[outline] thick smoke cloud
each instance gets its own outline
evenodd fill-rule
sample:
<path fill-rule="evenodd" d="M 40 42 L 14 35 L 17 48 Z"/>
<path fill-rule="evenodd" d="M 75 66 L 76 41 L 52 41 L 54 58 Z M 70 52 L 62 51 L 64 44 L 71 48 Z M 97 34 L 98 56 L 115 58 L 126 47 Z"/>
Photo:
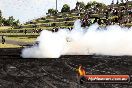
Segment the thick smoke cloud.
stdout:
<path fill-rule="evenodd" d="M 131 28 L 121 27 L 118 25 L 111 25 L 104 28 L 99 27 L 99 26 L 97 23 L 93 24 L 89 27 L 83 28 L 81 26 L 80 20 L 76 20 L 78 21 L 75 21 L 73 30 L 71 31 L 70 31 L 67 29 L 59 29 L 59 31 L 57 32 L 53 32 L 45 30 L 42 31 L 40 35 L 37 39 L 36 41 L 39 41 L 39 45 L 36 45 L 29 48 L 25 48 L 22 50 L 22 54 L 21 54 L 23 58 L 58 58 L 62 55 L 89 55 L 93 54 L 106 55 L 112 55 L 116 56 L 127 55 L 132 55 L 132 26 Z"/>

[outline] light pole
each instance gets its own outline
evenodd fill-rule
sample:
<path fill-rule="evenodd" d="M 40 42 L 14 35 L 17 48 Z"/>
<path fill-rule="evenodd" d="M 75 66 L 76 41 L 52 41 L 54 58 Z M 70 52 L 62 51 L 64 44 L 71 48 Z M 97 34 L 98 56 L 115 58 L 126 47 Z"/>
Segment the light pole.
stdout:
<path fill-rule="evenodd" d="M 57 10 L 57 0 L 56 1 L 56 12 Z"/>

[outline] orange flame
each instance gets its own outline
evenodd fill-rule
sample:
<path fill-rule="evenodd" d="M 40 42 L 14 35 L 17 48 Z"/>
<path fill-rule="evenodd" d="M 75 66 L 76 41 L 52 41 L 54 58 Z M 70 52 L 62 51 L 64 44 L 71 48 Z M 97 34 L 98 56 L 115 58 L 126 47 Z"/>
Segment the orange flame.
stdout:
<path fill-rule="evenodd" d="M 83 66 L 79 66 L 79 67 L 78 71 L 80 76 L 82 76 L 86 75 L 86 71 L 81 67 Z"/>

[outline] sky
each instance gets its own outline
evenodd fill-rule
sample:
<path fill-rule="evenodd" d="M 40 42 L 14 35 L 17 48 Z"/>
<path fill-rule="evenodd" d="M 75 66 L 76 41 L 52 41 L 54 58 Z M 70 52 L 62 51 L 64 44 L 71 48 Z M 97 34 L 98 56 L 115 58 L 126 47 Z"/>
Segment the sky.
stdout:
<path fill-rule="evenodd" d="M 13 16 L 15 19 L 19 19 L 20 22 L 23 23 L 28 21 L 34 19 L 45 16 L 49 8 L 54 8 L 55 10 L 56 6 L 56 0 L 0 0 L 0 10 L 2 11 L 3 17 L 8 18 L 9 16 Z M 108 5 L 109 4 L 113 1 L 111 0 L 58 0 L 58 10 L 60 11 L 62 7 L 64 4 L 68 4 L 69 5 L 71 9 L 75 8 L 76 2 L 79 1 L 84 1 L 82 2 L 86 3 L 90 1 L 93 1 L 102 2 Z"/>

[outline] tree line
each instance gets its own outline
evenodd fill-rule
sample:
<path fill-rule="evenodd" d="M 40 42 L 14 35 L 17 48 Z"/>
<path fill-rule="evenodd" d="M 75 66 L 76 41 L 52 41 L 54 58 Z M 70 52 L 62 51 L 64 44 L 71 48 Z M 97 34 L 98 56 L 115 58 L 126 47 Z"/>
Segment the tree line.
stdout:
<path fill-rule="evenodd" d="M 20 23 L 19 20 L 15 20 L 13 16 L 11 16 L 7 19 L 2 16 L 2 11 L 0 9 L 0 26 L 5 26 L 18 27 Z"/>
<path fill-rule="evenodd" d="M 79 6 L 79 8 L 83 9 L 87 9 L 93 6 L 94 8 L 96 6 L 98 8 L 102 8 L 107 7 L 105 4 L 94 1 L 93 2 L 89 2 L 86 4 L 83 2 L 78 2 L 76 3 L 76 7 Z M 70 12 L 70 6 L 68 4 L 64 4 L 61 10 L 62 13 L 66 12 Z M 48 14 L 51 15 L 55 15 L 58 11 L 56 9 L 50 8 L 52 9 L 48 9 Z"/>

